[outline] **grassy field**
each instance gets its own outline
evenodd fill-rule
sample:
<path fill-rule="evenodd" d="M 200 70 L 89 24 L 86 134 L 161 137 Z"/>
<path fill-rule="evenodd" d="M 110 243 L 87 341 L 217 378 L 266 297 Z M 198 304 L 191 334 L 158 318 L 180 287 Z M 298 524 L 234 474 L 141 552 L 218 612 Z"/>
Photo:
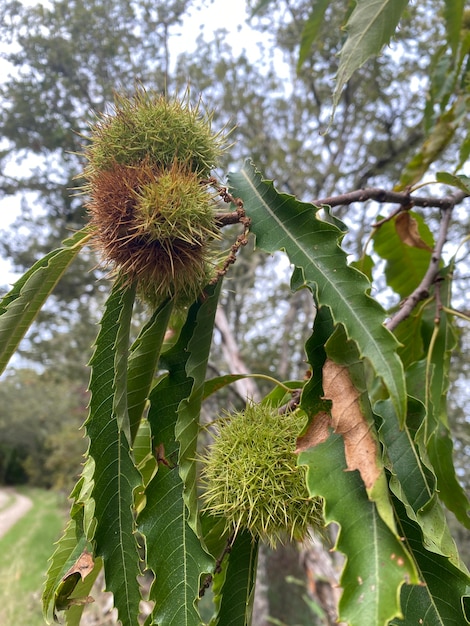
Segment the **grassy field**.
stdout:
<path fill-rule="evenodd" d="M 31 498 L 34 506 L 0 540 L 0 625 L 5 626 L 44 626 L 45 623 L 42 616 L 41 597 L 44 576 L 48 566 L 48 560 L 53 550 L 53 544 L 60 536 L 64 523 L 63 504 L 54 493 L 35 489 L 20 489 L 21 493 Z"/>

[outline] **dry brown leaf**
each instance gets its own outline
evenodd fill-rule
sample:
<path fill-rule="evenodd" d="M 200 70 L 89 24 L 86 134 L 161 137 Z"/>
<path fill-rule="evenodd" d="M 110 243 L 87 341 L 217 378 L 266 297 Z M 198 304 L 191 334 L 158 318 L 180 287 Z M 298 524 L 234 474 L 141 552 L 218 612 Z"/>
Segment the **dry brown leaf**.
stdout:
<path fill-rule="evenodd" d="M 427 250 L 432 252 L 432 249 L 424 242 L 419 233 L 417 221 L 406 211 L 398 215 L 395 220 L 395 226 L 397 234 L 403 243 L 409 246 Z"/>

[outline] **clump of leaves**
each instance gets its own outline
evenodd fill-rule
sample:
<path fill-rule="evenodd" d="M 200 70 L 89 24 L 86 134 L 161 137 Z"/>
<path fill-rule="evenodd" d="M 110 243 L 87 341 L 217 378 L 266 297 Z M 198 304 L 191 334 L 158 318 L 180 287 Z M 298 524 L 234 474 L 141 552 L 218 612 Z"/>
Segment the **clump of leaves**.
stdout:
<path fill-rule="evenodd" d="M 91 129 L 91 141 L 84 153 L 89 162 L 83 174 L 86 181 L 84 188 L 90 199 L 88 205 L 95 241 L 105 261 L 113 266 L 130 282 L 137 281 L 142 295 L 154 304 L 167 297 L 174 297 L 183 302 L 192 301 L 214 275 L 214 254 L 213 243 L 219 236 L 219 229 L 215 219 L 215 199 L 209 188 L 208 177 L 223 149 L 223 136 L 211 131 L 210 116 L 202 114 L 199 106 L 192 107 L 187 99 L 169 99 L 140 90 L 131 100 L 118 96 L 113 114 L 103 114 Z"/>
<path fill-rule="evenodd" d="M 302 540 L 310 527 L 319 531 L 324 525 L 321 499 L 309 498 L 305 478 L 305 468 L 297 465 L 297 457 L 295 453 L 296 439 L 305 424 L 304 415 L 297 411 L 281 415 L 270 405 L 249 404 L 244 411 L 221 418 L 217 423 L 218 433 L 203 462 L 202 474 L 205 490 L 203 496 L 206 510 L 215 515 L 223 515 L 226 519 L 227 530 L 232 532 L 242 528 L 247 529 L 251 534 L 274 547 L 290 539 Z"/>

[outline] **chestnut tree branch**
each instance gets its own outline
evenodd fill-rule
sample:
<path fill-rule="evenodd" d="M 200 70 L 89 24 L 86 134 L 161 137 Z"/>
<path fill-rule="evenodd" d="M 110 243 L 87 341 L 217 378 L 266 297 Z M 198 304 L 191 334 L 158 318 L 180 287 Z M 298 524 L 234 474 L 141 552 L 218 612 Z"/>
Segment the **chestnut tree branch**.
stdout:
<path fill-rule="evenodd" d="M 452 195 L 441 197 L 434 197 L 413 195 L 409 192 L 401 192 L 389 191 L 379 188 L 366 188 L 332 197 L 322 198 L 311 202 L 316 206 L 327 205 L 331 207 L 351 204 L 355 202 L 364 202 L 368 200 L 374 200 L 380 203 L 390 203 L 399 205 L 392 215 L 373 226 L 378 227 L 383 223 L 400 212 L 417 206 L 424 208 L 433 207 L 441 209 L 441 220 L 438 238 L 427 270 L 420 284 L 403 302 L 398 312 L 392 316 L 386 324 L 387 328 L 392 331 L 404 320 L 409 316 L 418 303 L 428 297 L 430 288 L 438 279 L 443 247 L 446 242 L 453 208 L 464 200 L 469 194 L 463 191 L 458 191 Z"/>
<path fill-rule="evenodd" d="M 438 277 L 443 247 L 446 242 L 453 208 L 470 195 L 466 191 L 460 190 L 451 195 L 440 197 L 414 195 L 409 191 L 402 192 L 390 191 L 380 188 L 365 188 L 346 193 L 314 200 L 311 204 L 318 207 L 326 205 L 331 207 L 349 205 L 356 202 L 364 203 L 370 199 L 380 203 L 387 203 L 399 205 L 391 215 L 374 225 L 375 229 L 383 223 L 390 220 L 402 211 L 406 211 L 415 207 L 428 208 L 432 207 L 441 209 L 441 219 L 439 233 L 429 266 L 420 284 L 403 302 L 398 312 L 392 316 L 386 324 L 387 328 L 392 331 L 404 320 L 409 316 L 418 303 L 428 297 L 430 289 Z M 249 219 L 245 216 L 242 200 L 233 198 L 229 193 L 226 188 L 215 185 L 215 179 L 209 181 L 215 186 L 223 200 L 235 204 L 238 210 L 228 213 L 220 213 L 216 215 L 216 219 L 220 226 L 239 222 L 244 223 L 245 231 L 242 244 L 246 242 L 246 232 L 249 227 Z"/>
<path fill-rule="evenodd" d="M 317 199 L 312 202 L 313 205 L 318 206 L 327 205 L 331 207 L 347 205 L 357 202 L 364 202 L 368 200 L 374 200 L 380 203 L 389 203 L 398 204 L 410 208 L 417 206 L 425 208 L 432 207 L 443 209 L 454 206 L 462 201 L 462 200 L 469 195 L 462 191 L 457 192 L 453 195 L 439 198 L 435 197 L 413 195 L 408 192 L 400 192 L 390 191 L 380 188 L 367 188 L 353 191 L 335 196 Z"/>

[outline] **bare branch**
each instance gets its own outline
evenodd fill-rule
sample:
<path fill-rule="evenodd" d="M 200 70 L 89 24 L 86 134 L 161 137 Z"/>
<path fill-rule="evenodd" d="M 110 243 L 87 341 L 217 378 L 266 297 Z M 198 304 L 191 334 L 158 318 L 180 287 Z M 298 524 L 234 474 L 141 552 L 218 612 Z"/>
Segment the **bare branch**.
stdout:
<path fill-rule="evenodd" d="M 453 195 L 440 198 L 421 196 L 415 196 L 408 192 L 399 192 L 389 191 L 379 188 L 366 188 L 330 197 L 315 200 L 311 203 L 316 206 L 327 205 L 331 207 L 347 205 L 357 202 L 364 202 L 368 200 L 374 200 L 380 203 L 390 203 L 397 204 L 411 208 L 415 206 L 426 208 L 431 207 L 435 207 L 443 210 L 460 203 L 468 194 L 462 191 L 457 192 Z"/>
<path fill-rule="evenodd" d="M 409 210 L 415 207 L 427 208 L 432 207 L 440 209 L 442 214 L 438 239 L 428 268 L 419 286 L 404 300 L 399 311 L 391 317 L 385 326 L 390 330 L 395 329 L 399 323 L 407 318 L 418 303 L 428 297 L 430 288 L 435 282 L 438 277 L 443 247 L 446 241 L 453 208 L 470 195 L 462 190 L 448 196 L 437 197 L 412 195 L 409 191 L 401 192 L 390 191 L 380 188 L 367 188 L 333 196 L 314 200 L 311 205 L 318 206 L 327 205 L 331 207 L 349 205 L 355 202 L 364 202 L 371 200 L 381 203 L 388 203 L 400 205 L 391 215 L 374 225 L 375 229 L 401 212 Z M 240 199 L 235 199 L 227 192 L 226 188 L 218 187 L 218 191 L 225 202 L 233 202 L 237 207 L 237 211 L 230 213 L 221 213 L 216 216 L 221 225 L 235 222 L 240 221 L 240 214 L 244 217 L 243 204 Z"/>

